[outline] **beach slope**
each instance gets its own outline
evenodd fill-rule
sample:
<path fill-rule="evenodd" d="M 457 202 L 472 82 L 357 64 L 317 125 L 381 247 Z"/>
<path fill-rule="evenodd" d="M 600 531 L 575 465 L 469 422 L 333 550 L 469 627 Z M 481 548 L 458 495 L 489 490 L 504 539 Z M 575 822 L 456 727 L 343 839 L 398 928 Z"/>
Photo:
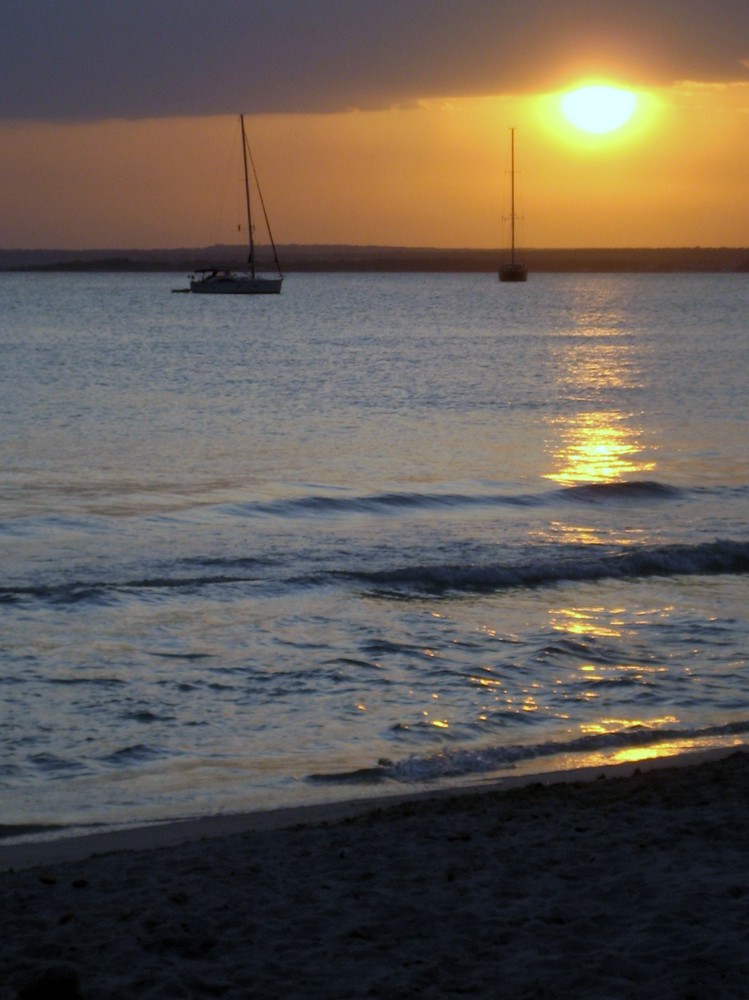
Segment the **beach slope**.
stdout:
<path fill-rule="evenodd" d="M 636 774 L 416 799 L 340 819 L 198 839 L 148 850 L 118 852 L 0 873 L 0 903 L 5 919 L 0 943 L 1 997 L 101 1000 L 194 997 L 255 998 L 509 998 L 705 998 L 749 996 L 749 754 L 738 752 L 694 765 L 644 769 Z"/>

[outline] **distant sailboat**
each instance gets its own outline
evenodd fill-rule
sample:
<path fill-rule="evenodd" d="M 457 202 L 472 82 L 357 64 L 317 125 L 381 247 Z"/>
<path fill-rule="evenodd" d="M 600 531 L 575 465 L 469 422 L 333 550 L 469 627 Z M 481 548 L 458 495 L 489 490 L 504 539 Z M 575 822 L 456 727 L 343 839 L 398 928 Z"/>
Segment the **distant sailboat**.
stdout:
<path fill-rule="evenodd" d="M 515 227 L 516 223 L 515 200 L 515 129 L 511 127 L 511 210 L 510 214 L 511 236 L 511 252 L 510 261 L 502 265 L 499 271 L 499 281 L 504 282 L 527 282 L 527 267 L 521 262 L 516 260 L 515 247 Z"/>
<path fill-rule="evenodd" d="M 278 294 L 281 290 L 283 276 L 258 181 L 245 130 L 244 115 L 240 115 L 248 240 L 248 255 L 246 268 L 240 269 L 223 268 L 203 269 L 190 276 L 190 291 L 194 293 L 215 294 Z M 256 268 L 249 175 L 250 165 L 267 229 L 269 240 L 278 274 L 272 277 L 256 274 Z"/>

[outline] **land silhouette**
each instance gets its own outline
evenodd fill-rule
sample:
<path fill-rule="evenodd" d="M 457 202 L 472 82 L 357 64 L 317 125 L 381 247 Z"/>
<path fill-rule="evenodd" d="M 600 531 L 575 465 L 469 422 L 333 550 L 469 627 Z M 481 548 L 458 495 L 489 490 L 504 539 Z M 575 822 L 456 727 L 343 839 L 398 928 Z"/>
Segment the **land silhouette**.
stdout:
<path fill-rule="evenodd" d="M 278 247 L 284 272 L 495 272 L 503 258 L 503 249 L 438 248 L 338 245 L 290 245 Z M 531 272 L 669 273 L 680 272 L 726 273 L 749 272 L 749 248 L 684 247 L 680 248 L 618 248 L 522 249 L 523 260 Z M 0 271 L 150 271 L 177 272 L 215 266 L 242 266 L 246 253 L 246 247 L 217 245 L 208 247 L 148 250 L 138 249 L 111 249 L 67 250 L 45 249 L 26 250 L 0 249 Z M 257 260 L 262 268 L 263 250 L 260 246 Z"/>

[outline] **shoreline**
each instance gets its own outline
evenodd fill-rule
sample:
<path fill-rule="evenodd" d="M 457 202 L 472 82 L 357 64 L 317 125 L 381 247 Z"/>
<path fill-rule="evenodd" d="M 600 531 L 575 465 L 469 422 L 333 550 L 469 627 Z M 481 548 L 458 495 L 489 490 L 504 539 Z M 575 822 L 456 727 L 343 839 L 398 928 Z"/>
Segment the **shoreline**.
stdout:
<path fill-rule="evenodd" d="M 9 1000 L 53 997 L 57 1000 L 106 1000 L 138 996 L 152 1000 L 212 996 L 228 999 L 292 1000 L 412 997 L 452 1000 L 457 996 L 527 1000 L 647 1000 L 745 996 L 749 965 L 745 947 L 749 925 L 749 752 L 743 747 L 579 772 L 517 781 L 513 786 L 406 798 L 346 817 L 326 807 L 324 817 L 307 812 L 300 823 L 194 839 L 177 844 L 127 849 L 0 874 L 0 905 L 9 916 L 0 944 L 0 967 L 5 969 L 0 996 Z"/>
<path fill-rule="evenodd" d="M 571 769 L 517 774 L 445 788 L 427 789 L 318 803 L 160 821 L 82 833 L 66 833 L 64 827 L 28 834 L 29 839 L 14 843 L 0 841 L 0 873 L 55 864 L 63 864 L 123 851 L 134 852 L 177 846 L 192 842 L 257 832 L 272 831 L 299 826 L 316 826 L 341 822 L 393 807 L 477 795 L 501 793 L 531 785 L 548 786 L 613 778 L 622 778 L 665 768 L 688 767 L 728 757 L 737 752 L 749 753 L 749 745 L 738 744 L 731 747 L 681 751 L 677 754 L 621 763 L 582 766 Z"/>
<path fill-rule="evenodd" d="M 470 273 L 494 275 L 507 252 L 507 248 L 369 246 L 337 244 L 280 244 L 278 250 L 285 274 L 300 273 Z M 522 259 L 533 273 L 579 274 L 583 273 L 656 274 L 739 274 L 749 272 L 749 248 L 743 247 L 522 247 Z M 145 249 L 137 248 L 22 249 L 0 248 L 0 273 L 178 273 L 217 265 L 241 267 L 247 250 L 240 246 L 218 245 L 207 247 Z M 263 259 L 269 259 L 270 248 L 262 247 Z"/>

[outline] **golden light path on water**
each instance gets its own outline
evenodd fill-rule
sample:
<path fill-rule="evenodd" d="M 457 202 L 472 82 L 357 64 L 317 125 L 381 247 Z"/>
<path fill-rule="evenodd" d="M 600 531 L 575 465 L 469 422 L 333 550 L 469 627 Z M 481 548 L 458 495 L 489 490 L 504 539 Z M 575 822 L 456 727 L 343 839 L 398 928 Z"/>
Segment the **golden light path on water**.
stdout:
<path fill-rule="evenodd" d="M 652 474 L 656 463 L 647 454 L 642 430 L 638 426 L 634 415 L 616 408 L 585 405 L 585 401 L 614 398 L 618 390 L 636 389 L 642 386 L 641 361 L 633 352 L 626 337 L 621 336 L 623 319 L 619 310 L 605 299 L 582 310 L 576 317 L 575 336 L 563 340 L 555 359 L 559 392 L 582 402 L 575 413 L 555 418 L 550 424 L 547 448 L 553 466 L 545 477 L 565 486 L 622 482 Z"/>
<path fill-rule="evenodd" d="M 557 381 L 560 391 L 582 401 L 578 410 L 550 422 L 546 448 L 552 465 L 545 477 L 564 487 L 591 486 L 631 482 L 653 477 L 657 466 L 635 414 L 619 409 L 585 405 L 590 399 L 615 398 L 616 391 L 641 386 L 640 364 L 622 333 L 622 317 L 617 309 L 604 301 L 581 310 L 576 319 L 575 336 L 562 342 L 557 354 Z M 639 618 L 648 618 L 655 609 L 580 604 L 549 607 L 549 625 L 554 632 L 577 639 L 584 645 L 599 639 L 610 644 L 627 637 Z M 584 684 L 579 697 L 591 703 L 599 702 L 601 685 L 626 678 L 636 683 L 646 683 L 648 674 L 656 675 L 668 671 L 664 663 L 595 662 L 581 658 L 576 668 Z M 641 726 L 651 731 L 679 725 L 679 716 L 661 712 L 650 717 L 609 715 L 602 704 L 600 716 L 569 731 L 572 738 L 616 733 Z M 690 743 L 666 739 L 644 747 L 627 747 L 586 754 L 584 761 L 571 757 L 565 766 L 634 761 L 673 755 L 689 747 Z M 569 545 L 598 546 L 605 541 L 591 523 L 582 520 L 566 523 L 556 521 L 549 526 L 550 537 Z M 616 543 L 628 546 L 639 540 L 623 531 Z M 660 608 L 655 613 L 668 617 L 670 608 Z M 530 692 L 526 710 L 535 710 Z"/>

